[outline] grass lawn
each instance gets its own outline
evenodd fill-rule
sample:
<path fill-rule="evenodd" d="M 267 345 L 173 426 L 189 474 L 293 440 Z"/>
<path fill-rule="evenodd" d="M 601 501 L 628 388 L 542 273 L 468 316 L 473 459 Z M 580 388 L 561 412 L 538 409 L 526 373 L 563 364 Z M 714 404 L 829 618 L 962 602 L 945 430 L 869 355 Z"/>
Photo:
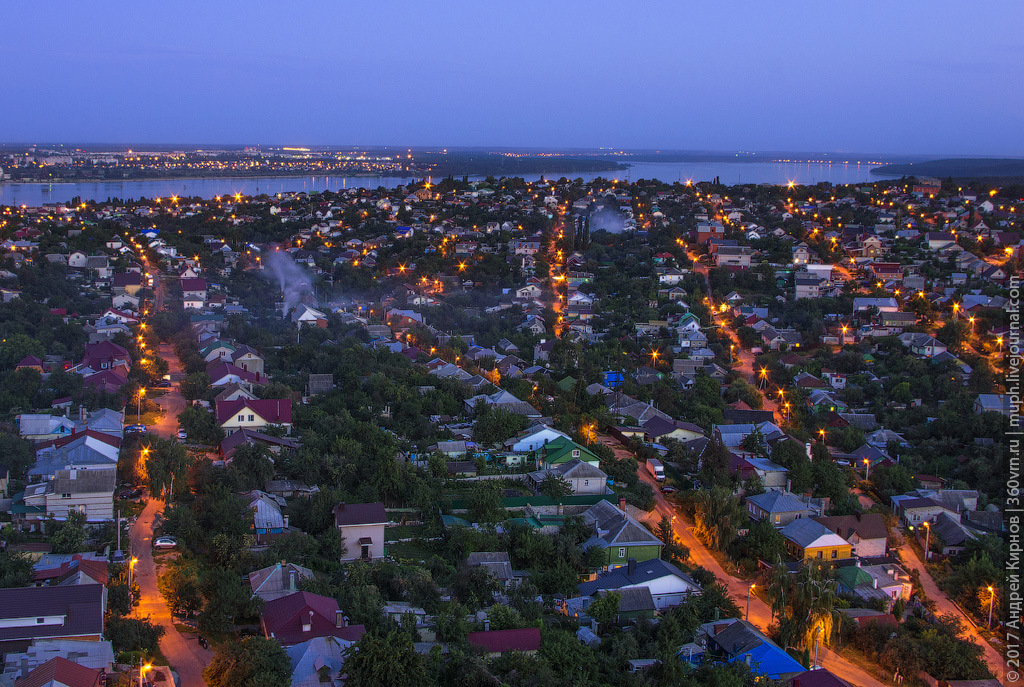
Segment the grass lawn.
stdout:
<path fill-rule="evenodd" d="M 385 541 L 394 541 L 419 536 L 423 536 L 426 532 L 428 528 L 424 525 L 400 525 L 393 527 L 387 527 L 385 530 Z"/>
<path fill-rule="evenodd" d="M 417 561 L 422 560 L 427 560 L 437 553 L 433 549 L 430 542 L 411 541 L 411 542 L 392 543 L 386 545 L 387 554 L 392 557 L 399 560 L 408 559 Z"/>

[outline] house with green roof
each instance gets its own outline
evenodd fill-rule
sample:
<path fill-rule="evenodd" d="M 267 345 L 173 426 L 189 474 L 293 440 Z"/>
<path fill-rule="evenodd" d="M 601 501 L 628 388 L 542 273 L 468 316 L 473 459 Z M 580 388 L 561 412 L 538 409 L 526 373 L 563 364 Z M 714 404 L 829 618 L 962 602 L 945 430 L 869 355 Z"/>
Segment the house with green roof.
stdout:
<path fill-rule="evenodd" d="M 583 514 L 584 522 L 592 528 L 594 533 L 581 547 L 585 550 L 596 547 L 602 551 L 601 562 L 602 569 L 611 569 L 627 565 L 631 559 L 637 562 L 659 559 L 664 544 L 645 527 L 620 508 L 607 501 L 601 501 L 586 510 Z"/>
<path fill-rule="evenodd" d="M 600 467 L 600 460 L 598 456 L 585 447 L 567 438 L 559 437 L 547 443 L 538 450 L 537 457 L 538 468 L 542 470 L 549 469 L 556 465 L 578 459 L 594 467 Z"/>

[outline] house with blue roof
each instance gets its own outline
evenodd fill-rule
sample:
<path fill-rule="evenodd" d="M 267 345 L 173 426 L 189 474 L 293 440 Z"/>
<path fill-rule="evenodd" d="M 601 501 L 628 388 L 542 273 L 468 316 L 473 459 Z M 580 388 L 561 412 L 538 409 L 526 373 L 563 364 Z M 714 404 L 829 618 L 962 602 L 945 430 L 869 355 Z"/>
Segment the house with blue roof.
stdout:
<path fill-rule="evenodd" d="M 752 672 L 772 680 L 786 680 L 805 672 L 805 668 L 748 621 L 732 618 L 703 624 L 698 631 L 695 643 L 701 646 L 706 640 L 707 654 L 716 655 L 725 663 L 743 662 L 749 665 Z M 681 660 L 685 660 L 685 656 L 681 654 Z"/>

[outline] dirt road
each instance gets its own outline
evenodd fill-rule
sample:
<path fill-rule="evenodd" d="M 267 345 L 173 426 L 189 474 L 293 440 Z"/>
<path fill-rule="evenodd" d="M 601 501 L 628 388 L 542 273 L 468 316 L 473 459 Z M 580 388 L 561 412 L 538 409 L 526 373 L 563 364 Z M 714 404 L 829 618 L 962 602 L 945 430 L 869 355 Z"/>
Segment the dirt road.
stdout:
<path fill-rule="evenodd" d="M 203 668 L 212 660 L 213 654 L 201 648 L 195 638 L 187 638 L 174 627 L 173 620 L 166 603 L 157 586 L 157 574 L 152 547 L 153 525 L 155 517 L 163 510 L 164 503 L 155 499 L 151 499 L 131 530 L 132 553 L 139 560 L 133 570 L 140 589 L 140 601 L 135 610 L 136 617 L 148 617 L 155 623 L 165 628 L 165 633 L 160 642 L 160 649 L 179 676 L 181 687 L 203 687 L 205 683 L 202 677 Z"/>

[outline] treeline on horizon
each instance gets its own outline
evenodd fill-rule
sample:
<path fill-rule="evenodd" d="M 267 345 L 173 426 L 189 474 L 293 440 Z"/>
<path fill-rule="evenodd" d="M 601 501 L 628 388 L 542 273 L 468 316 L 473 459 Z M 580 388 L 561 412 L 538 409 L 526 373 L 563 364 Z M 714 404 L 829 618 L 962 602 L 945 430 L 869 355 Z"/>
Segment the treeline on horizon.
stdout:
<path fill-rule="evenodd" d="M 1011 178 L 1024 178 L 1024 159 L 1018 158 L 951 158 L 912 163 L 884 165 L 872 169 L 870 173 L 889 176 L 902 175 L 920 177 L 985 178 L 999 178 L 1004 182 Z"/>

